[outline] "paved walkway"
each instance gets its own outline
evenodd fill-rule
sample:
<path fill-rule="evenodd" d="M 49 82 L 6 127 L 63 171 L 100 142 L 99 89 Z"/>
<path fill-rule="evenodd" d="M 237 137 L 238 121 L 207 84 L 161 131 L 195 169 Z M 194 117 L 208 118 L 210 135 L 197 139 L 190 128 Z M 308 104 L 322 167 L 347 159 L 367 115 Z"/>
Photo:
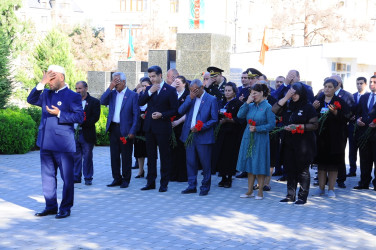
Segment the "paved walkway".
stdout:
<path fill-rule="evenodd" d="M 352 189 L 359 177 L 347 178 L 347 189 L 336 189 L 336 199 L 310 197 L 308 203 L 303 206 L 280 204 L 279 200 L 285 196 L 286 184 L 277 182 L 273 176 L 272 191 L 265 193 L 265 200 L 240 199 L 239 195 L 246 192 L 247 179 L 234 179 L 232 189 L 217 188 L 219 177 L 212 177 L 212 188 L 208 196 L 200 197 L 196 194 L 183 195 L 179 192 L 186 188 L 186 183 L 170 183 L 168 192 L 159 194 L 158 189 L 150 191 L 139 191 L 146 183 L 146 179 L 133 179 L 138 170 L 133 170 L 133 176 L 129 188 L 125 189 L 105 187 L 112 181 L 110 170 L 109 147 L 95 147 L 94 152 L 94 161 L 95 171 L 93 185 L 75 184 L 75 203 L 70 217 L 58 221 L 52 216 L 38 218 L 33 215 L 44 208 L 44 200 L 41 190 L 39 151 L 29 153 L 22 155 L 0 155 L 0 249 L 186 249 L 319 249 L 342 249 L 347 248 L 376 249 L 376 192 L 372 190 L 358 191 Z M 58 177 L 58 197 L 61 197 L 62 180 Z M 311 192 L 317 188 L 312 186 Z"/>

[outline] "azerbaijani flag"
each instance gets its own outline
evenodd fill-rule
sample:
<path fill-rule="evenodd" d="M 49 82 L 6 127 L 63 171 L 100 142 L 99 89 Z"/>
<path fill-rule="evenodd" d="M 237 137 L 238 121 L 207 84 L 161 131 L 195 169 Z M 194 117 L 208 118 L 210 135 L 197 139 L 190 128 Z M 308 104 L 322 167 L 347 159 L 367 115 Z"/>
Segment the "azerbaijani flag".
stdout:
<path fill-rule="evenodd" d="M 130 58 L 134 57 L 134 51 L 133 40 L 132 33 L 131 28 L 132 30 L 132 25 L 130 25 L 129 30 L 129 37 L 128 44 L 127 55 L 127 59 L 132 59 Z"/>

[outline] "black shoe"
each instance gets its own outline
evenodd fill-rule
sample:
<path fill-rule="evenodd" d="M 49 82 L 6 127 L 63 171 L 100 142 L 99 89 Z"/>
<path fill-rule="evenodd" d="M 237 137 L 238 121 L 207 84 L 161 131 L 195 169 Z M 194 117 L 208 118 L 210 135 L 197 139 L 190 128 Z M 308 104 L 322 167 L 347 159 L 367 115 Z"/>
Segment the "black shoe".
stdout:
<path fill-rule="evenodd" d="M 81 183 L 81 180 L 74 180 L 74 183 Z"/>
<path fill-rule="evenodd" d="M 169 187 L 163 186 L 162 185 L 159 189 L 159 192 L 167 192 L 168 188 Z"/>
<path fill-rule="evenodd" d="M 282 176 L 283 174 L 283 172 L 275 172 L 271 175 L 274 176 Z"/>
<path fill-rule="evenodd" d="M 208 192 L 210 191 L 203 191 L 201 190 L 199 194 L 199 196 L 204 196 L 208 195 Z"/>
<path fill-rule="evenodd" d="M 345 186 L 344 182 L 338 182 L 337 184 L 339 188 L 346 188 L 346 184 Z"/>
<path fill-rule="evenodd" d="M 316 181 L 312 184 L 315 186 L 319 186 L 319 181 Z"/>
<path fill-rule="evenodd" d="M 349 173 L 345 176 L 348 177 L 356 177 L 356 173 Z"/>
<path fill-rule="evenodd" d="M 181 194 L 184 194 L 197 193 L 197 189 L 196 188 L 190 189 L 188 188 L 186 189 L 182 191 L 181 190 Z"/>
<path fill-rule="evenodd" d="M 287 178 L 284 176 L 283 176 L 276 181 L 287 181 Z"/>
<path fill-rule="evenodd" d="M 144 171 L 141 175 L 138 175 L 134 178 L 140 178 L 144 177 L 144 173 L 145 175 Z"/>
<path fill-rule="evenodd" d="M 225 177 L 224 179 L 223 177 L 222 179 L 218 184 L 219 187 L 224 187 L 224 185 L 226 181 Z"/>
<path fill-rule="evenodd" d="M 263 191 L 270 191 L 271 189 L 271 187 L 267 185 L 266 184 L 263 188 Z"/>
<path fill-rule="evenodd" d="M 300 199 L 298 199 L 295 203 L 295 205 L 303 205 L 307 202 Z"/>
<path fill-rule="evenodd" d="M 56 219 L 60 219 L 65 218 L 69 216 L 70 216 L 70 211 L 60 211 L 55 217 Z"/>
<path fill-rule="evenodd" d="M 136 166 L 131 167 L 131 169 L 138 169 L 140 167 L 138 166 L 134 165 Z"/>
<path fill-rule="evenodd" d="M 144 187 L 139 190 L 145 191 L 146 190 L 151 190 L 156 188 L 155 185 L 156 184 L 151 184 L 153 185 L 147 185 Z"/>
<path fill-rule="evenodd" d="M 128 188 L 129 184 L 129 183 L 125 181 L 124 180 L 120 186 L 120 188 Z"/>
<path fill-rule="evenodd" d="M 285 198 L 279 201 L 282 203 L 292 203 L 296 201 L 289 198 Z"/>
<path fill-rule="evenodd" d="M 369 189 L 369 187 L 365 186 L 357 185 L 359 186 L 355 186 L 353 189 L 361 190 L 362 189 Z"/>
<path fill-rule="evenodd" d="M 57 214 L 57 210 L 48 210 L 46 209 L 41 212 L 36 213 L 35 216 L 42 217 L 42 216 L 53 215 Z"/>
<path fill-rule="evenodd" d="M 313 180 L 318 181 L 318 177 L 317 176 L 313 178 L 315 179 Z"/>
<path fill-rule="evenodd" d="M 120 181 L 114 180 L 112 183 L 107 185 L 107 187 L 110 187 L 119 186 L 123 183 Z"/>
<path fill-rule="evenodd" d="M 225 188 L 231 188 L 232 184 L 232 183 L 231 179 L 230 181 L 226 181 L 223 186 Z"/>
<path fill-rule="evenodd" d="M 92 180 L 85 180 L 85 185 L 92 185 Z"/>
<path fill-rule="evenodd" d="M 247 178 L 248 177 L 248 173 L 246 172 L 241 172 L 240 174 L 236 175 L 236 178 Z"/>

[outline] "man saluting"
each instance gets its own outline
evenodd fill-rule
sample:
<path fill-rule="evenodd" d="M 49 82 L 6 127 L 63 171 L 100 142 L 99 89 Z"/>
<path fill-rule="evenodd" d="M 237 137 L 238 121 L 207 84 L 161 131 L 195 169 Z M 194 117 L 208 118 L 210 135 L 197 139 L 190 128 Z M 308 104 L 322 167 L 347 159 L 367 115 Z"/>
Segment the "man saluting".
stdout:
<path fill-rule="evenodd" d="M 65 82 L 65 72 L 63 67 L 55 65 L 51 65 L 43 76 L 42 81 L 32 90 L 27 99 L 28 103 L 42 107 L 42 116 L 38 135 L 37 144 L 40 148 L 41 170 L 43 192 L 46 203 L 45 209 L 41 212 L 34 214 L 37 216 L 44 216 L 52 214 L 58 214 L 54 217 L 58 219 L 69 217 L 73 204 L 74 194 L 74 161 L 73 154 L 76 149 L 74 135 L 74 123 L 83 124 L 84 116 L 80 95 L 74 92 L 68 88 Z M 60 174 L 63 181 L 63 192 L 62 199 L 58 213 L 58 208 L 56 190 L 57 182 L 56 177 L 58 167 L 60 170 Z M 50 89 L 43 89 L 47 83 Z"/>

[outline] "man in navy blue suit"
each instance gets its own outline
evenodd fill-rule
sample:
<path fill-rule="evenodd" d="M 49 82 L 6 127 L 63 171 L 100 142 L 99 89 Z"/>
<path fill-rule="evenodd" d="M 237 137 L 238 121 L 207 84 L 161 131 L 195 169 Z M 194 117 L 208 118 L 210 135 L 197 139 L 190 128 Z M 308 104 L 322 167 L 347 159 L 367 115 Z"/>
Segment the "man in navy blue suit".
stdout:
<path fill-rule="evenodd" d="M 356 166 L 357 159 L 358 147 L 354 137 L 354 125 L 356 122 L 355 115 L 350 121 L 348 125 L 348 130 L 349 152 L 349 161 L 350 167 L 349 172 L 346 177 L 352 177 L 356 176 L 357 164 Z M 358 104 L 361 96 L 365 94 L 367 91 L 366 92 L 367 83 L 367 79 L 364 77 L 358 77 L 356 80 L 357 90 L 359 91 L 353 94 L 354 102 L 354 112 L 356 111 L 356 107 Z"/>
<path fill-rule="evenodd" d="M 112 76 L 112 81 L 108 88 L 101 97 L 101 105 L 109 105 L 109 112 L 106 125 L 106 132 L 110 131 L 110 144 L 111 166 L 113 181 L 107 185 L 109 187 L 120 186 L 120 188 L 128 188 L 130 181 L 131 175 L 133 144 L 134 139 L 138 126 L 139 108 L 138 103 L 138 94 L 126 87 L 126 77 L 124 73 L 120 72 L 115 72 Z M 121 163 L 120 160 L 120 154 L 121 156 Z"/>
<path fill-rule="evenodd" d="M 185 143 L 190 133 L 193 133 L 193 139 L 192 144 L 188 145 L 186 149 L 188 183 L 189 187 L 181 192 L 184 194 L 193 193 L 197 193 L 197 176 L 199 161 L 203 168 L 203 176 L 202 185 L 200 188 L 200 196 L 204 196 L 207 195 L 210 189 L 211 181 L 211 162 L 212 148 L 215 141 L 214 132 L 214 128 L 218 121 L 218 108 L 217 99 L 204 91 L 202 82 L 196 78 L 190 84 L 190 95 L 180 107 L 178 112 L 182 115 L 186 114 L 186 118 L 180 139 Z M 199 121 L 203 122 L 203 126 L 199 132 L 195 126 L 198 120 Z"/>
<path fill-rule="evenodd" d="M 369 128 L 370 132 L 364 146 L 359 148 L 360 162 L 360 167 L 361 173 L 360 180 L 358 186 L 355 186 L 354 189 L 369 189 L 369 185 L 372 179 L 372 169 L 374 166 L 374 178 L 372 182 L 376 192 L 376 123 L 373 123 L 373 120 L 376 119 L 376 74 L 370 78 L 369 87 L 372 93 L 367 93 L 361 96 L 359 102 L 357 106 L 357 124 L 359 128 L 356 133 L 356 136 L 358 140 L 358 143 L 360 143 L 359 139 L 364 135 Z"/>
<path fill-rule="evenodd" d="M 285 82 L 277 89 L 271 93 L 272 96 L 278 100 L 282 99 L 290 88 L 292 84 L 296 82 L 300 82 L 300 73 L 296 70 L 290 70 L 287 75 L 285 79 Z M 314 101 L 314 97 L 312 89 L 312 87 L 308 85 L 304 84 L 303 84 L 307 91 L 307 97 L 309 102 L 313 103 Z"/>
<path fill-rule="evenodd" d="M 146 138 L 146 147 L 148 163 L 147 185 L 140 190 L 148 190 L 155 189 L 155 180 L 157 176 L 157 146 L 159 149 L 161 162 L 160 167 L 161 176 L 159 192 L 166 192 L 168 188 L 168 184 L 170 177 L 171 163 L 170 139 L 172 131 L 171 121 L 170 118 L 175 115 L 176 115 L 178 107 L 178 100 L 176 90 L 165 82 L 162 77 L 162 69 L 158 66 L 153 66 L 148 69 L 148 74 L 153 86 L 147 87 L 144 94 L 139 97 L 139 106 L 148 105 L 146 110 L 143 130 L 144 130 Z"/>
<path fill-rule="evenodd" d="M 73 154 L 76 149 L 74 134 L 74 123 L 83 123 L 84 117 L 81 101 L 81 96 L 69 89 L 65 83 L 65 72 L 63 67 L 55 65 L 51 65 L 43 76 L 42 81 L 32 90 L 27 99 L 30 104 L 42 107 L 42 116 L 37 140 L 37 144 L 40 148 L 42 186 L 46 204 L 45 209 L 41 212 L 34 214 L 37 216 L 43 216 L 56 214 L 55 218 L 59 219 L 64 218 L 69 216 L 73 205 L 74 197 L 74 161 Z M 56 191 L 57 183 L 56 177 L 58 167 L 60 170 L 60 174 L 63 181 L 63 191 L 62 200 L 57 214 L 58 207 Z M 47 83 L 50 89 L 43 89 Z"/>
<path fill-rule="evenodd" d="M 92 185 L 93 173 L 94 173 L 93 164 L 93 149 L 96 142 L 96 132 L 95 123 L 99 120 L 100 116 L 100 101 L 92 96 L 87 92 L 88 86 L 85 81 L 80 81 L 76 83 L 76 92 L 80 94 L 82 98 L 82 105 L 84 112 L 85 116 L 83 124 L 75 124 L 76 136 L 75 135 L 76 145 L 76 152 L 74 155 L 74 160 L 75 164 L 74 169 L 74 183 L 81 183 L 82 174 L 84 175 L 85 185 Z"/>

